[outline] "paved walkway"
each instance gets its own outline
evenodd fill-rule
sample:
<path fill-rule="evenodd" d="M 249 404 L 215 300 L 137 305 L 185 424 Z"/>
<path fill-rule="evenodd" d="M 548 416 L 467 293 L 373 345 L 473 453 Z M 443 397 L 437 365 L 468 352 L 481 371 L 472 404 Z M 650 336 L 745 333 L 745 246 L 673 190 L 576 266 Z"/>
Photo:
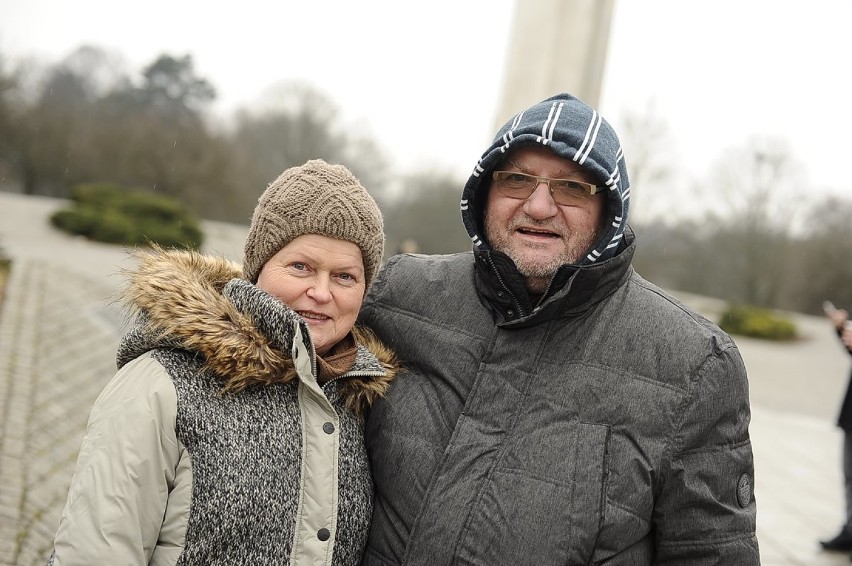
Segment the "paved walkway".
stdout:
<path fill-rule="evenodd" d="M 114 371 L 114 352 L 125 319 L 112 301 L 120 279 L 117 275 L 128 259 L 119 248 L 83 241 L 52 230 L 45 220 L 63 201 L 0 193 L 0 248 L 15 261 L 0 316 L 0 565 L 42 565 L 50 548 L 92 402 Z M 763 566 L 821 566 L 849 564 L 847 556 L 821 552 L 816 540 L 836 533 L 843 511 L 840 465 L 841 436 L 833 423 L 851 365 L 824 318 L 796 316 L 803 338 L 795 344 L 780 345 L 745 339 L 737 339 L 749 371 L 753 414 L 751 427 L 756 469 L 755 495 L 758 505 L 758 531 Z M 239 261 L 246 228 L 217 223 L 205 223 L 206 250 Z M 717 301 L 682 294 L 681 298 L 712 318 L 722 306 Z"/>

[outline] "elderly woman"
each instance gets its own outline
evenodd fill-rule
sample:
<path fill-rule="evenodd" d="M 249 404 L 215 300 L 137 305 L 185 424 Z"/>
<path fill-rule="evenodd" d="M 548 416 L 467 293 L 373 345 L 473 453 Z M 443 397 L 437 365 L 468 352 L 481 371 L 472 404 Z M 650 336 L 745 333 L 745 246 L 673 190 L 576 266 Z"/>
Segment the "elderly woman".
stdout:
<path fill-rule="evenodd" d="M 132 564 L 171 565 L 358 564 L 365 544 L 372 510 L 372 484 L 362 436 L 363 414 L 374 399 L 384 394 L 395 372 L 394 358 L 369 333 L 354 326 L 364 295 L 379 267 L 384 243 L 382 216 L 375 202 L 345 167 L 316 160 L 284 171 L 259 198 L 248 235 L 242 271 L 227 261 L 190 252 L 156 250 L 139 256 L 139 267 L 132 272 L 126 298 L 138 321 L 119 346 L 118 371 L 94 404 L 49 563 L 57 565 Z"/>

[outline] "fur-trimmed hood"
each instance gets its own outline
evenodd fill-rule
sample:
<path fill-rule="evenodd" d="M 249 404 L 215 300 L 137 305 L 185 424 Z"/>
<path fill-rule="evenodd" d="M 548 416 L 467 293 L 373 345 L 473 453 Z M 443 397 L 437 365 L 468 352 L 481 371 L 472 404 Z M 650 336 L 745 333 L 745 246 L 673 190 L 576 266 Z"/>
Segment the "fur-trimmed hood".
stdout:
<path fill-rule="evenodd" d="M 162 347 L 180 348 L 198 354 L 204 361 L 204 368 L 222 377 L 224 392 L 238 392 L 250 386 L 290 381 L 297 378 L 291 356 L 296 326 L 300 327 L 309 352 L 314 352 L 307 325 L 296 313 L 280 301 L 243 279 L 240 266 L 223 258 L 202 255 L 196 252 L 155 248 L 152 252 L 141 251 L 134 254 L 137 267 L 127 271 L 128 285 L 121 300 L 137 321 L 118 347 L 118 367 L 152 349 Z M 355 365 L 338 381 L 347 406 L 359 414 L 377 398 L 384 395 L 397 370 L 395 355 L 366 329 L 355 327 L 353 331 L 358 347 Z"/>

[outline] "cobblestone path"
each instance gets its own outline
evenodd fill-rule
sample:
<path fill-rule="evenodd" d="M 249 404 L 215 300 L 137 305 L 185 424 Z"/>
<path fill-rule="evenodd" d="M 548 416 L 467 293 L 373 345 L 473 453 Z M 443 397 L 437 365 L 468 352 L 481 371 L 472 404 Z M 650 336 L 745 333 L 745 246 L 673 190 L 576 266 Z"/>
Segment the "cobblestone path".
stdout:
<path fill-rule="evenodd" d="M 85 430 L 88 409 L 105 383 L 115 371 L 114 358 L 118 334 L 117 318 L 102 301 L 112 290 L 100 282 L 39 260 L 14 261 L 0 323 L 0 461 L 0 555 L 3 564 L 43 564 L 50 552 L 51 544 L 66 497 L 78 449 Z"/>

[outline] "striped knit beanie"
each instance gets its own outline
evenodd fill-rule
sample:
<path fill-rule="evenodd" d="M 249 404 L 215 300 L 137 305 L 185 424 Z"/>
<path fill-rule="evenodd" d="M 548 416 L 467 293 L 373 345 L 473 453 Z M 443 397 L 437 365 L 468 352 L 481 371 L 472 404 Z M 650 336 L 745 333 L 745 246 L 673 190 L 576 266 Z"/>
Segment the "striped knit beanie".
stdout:
<path fill-rule="evenodd" d="M 361 249 L 365 270 L 365 284 L 369 287 L 381 264 L 385 241 L 382 214 L 376 202 L 347 168 L 341 165 L 332 165 L 318 159 L 286 170 L 265 189 L 254 211 L 244 250 L 243 272 L 246 279 L 255 284 L 262 268 L 268 260 L 296 237 L 306 234 L 318 234 L 355 243 Z"/>
<path fill-rule="evenodd" d="M 630 191 L 626 167 L 621 145 L 615 132 L 597 111 L 572 95 L 562 93 L 544 100 L 521 112 L 501 128 L 492 143 L 479 160 L 464 188 L 461 203 L 461 213 L 465 227 L 477 249 L 490 249 L 482 234 L 481 224 L 492 171 L 501 163 L 509 151 L 522 144 L 539 144 L 549 148 L 560 157 L 574 161 L 587 170 L 598 185 L 606 187 L 608 221 L 598 240 L 589 253 L 579 264 L 588 264 L 607 259 L 613 256 L 623 236 L 628 216 Z"/>

